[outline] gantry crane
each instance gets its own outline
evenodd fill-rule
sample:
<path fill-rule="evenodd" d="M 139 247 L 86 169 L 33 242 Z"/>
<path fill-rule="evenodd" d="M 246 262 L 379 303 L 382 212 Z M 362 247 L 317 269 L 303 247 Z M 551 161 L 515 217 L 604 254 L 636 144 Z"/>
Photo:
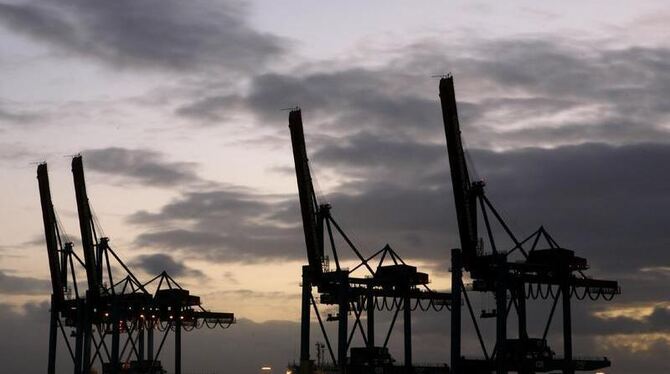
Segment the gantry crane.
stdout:
<path fill-rule="evenodd" d="M 418 308 L 423 309 L 448 310 L 451 294 L 432 291 L 428 286 L 428 275 L 405 263 L 389 245 L 366 258 L 332 216 L 330 204 L 319 204 L 314 189 L 305 144 L 301 111 L 297 108 L 289 113 L 289 123 L 308 264 L 302 268 L 301 333 L 300 365 L 297 369 L 303 374 L 314 372 L 315 368 L 310 357 L 310 334 L 311 312 L 313 308 L 333 364 L 332 370 L 344 373 L 410 373 L 417 369 L 412 362 L 411 313 Z M 337 315 L 329 315 L 327 321 L 338 321 L 337 356 L 334 352 L 312 292 L 312 287 L 317 287 L 321 304 L 336 305 L 338 309 Z M 395 365 L 387 346 L 397 318 L 403 310 L 404 362 L 402 366 Z M 375 310 L 385 310 L 393 312 L 393 317 L 385 336 L 384 345 L 377 345 L 375 338 Z M 336 246 L 335 234 L 339 235 L 360 262 L 350 269 L 343 267 Z M 428 366 L 419 368 L 424 373 L 444 373 L 449 371 L 445 364 L 440 366 Z M 357 330 L 365 343 L 364 347 L 350 347 Z M 335 264 L 334 271 L 329 268 L 329 257 L 326 253 L 326 241 L 330 246 L 331 254 Z M 354 313 L 354 323 L 350 330 L 348 323 L 350 311 Z M 363 272 L 364 276 L 353 275 L 357 271 Z M 366 328 L 363 327 L 362 317 L 366 318 Z"/>
<path fill-rule="evenodd" d="M 99 237 L 86 190 L 82 157 L 76 155 L 72 161 L 72 168 L 84 257 L 83 262 L 76 254 L 70 241 L 62 244 L 61 233 L 51 199 L 46 163 L 38 165 L 38 177 L 48 256 L 52 282 L 51 323 L 49 341 L 48 374 L 55 374 L 57 333 L 61 331 L 73 363 L 73 373 L 78 374 L 89 373 L 97 362 L 102 368 L 103 373 L 146 373 L 157 374 L 165 372 L 159 358 L 169 333 L 173 331 L 175 348 L 174 373 L 181 374 L 181 330 L 188 331 L 205 326 L 226 328 L 236 321 L 232 313 L 207 311 L 201 304 L 199 297 L 191 294 L 164 271 L 144 284 L 139 280 L 111 247 L 109 237 Z M 80 295 L 77 284 L 76 269 L 85 270 L 87 288 L 84 295 Z M 70 328 L 75 339 L 75 347 L 73 351 L 66 333 L 65 328 Z M 156 351 L 154 335 L 156 331 L 163 334 Z M 74 298 L 65 297 L 71 286 L 75 292 Z"/>
<path fill-rule="evenodd" d="M 37 174 L 44 227 L 45 238 L 52 289 L 50 312 L 49 350 L 48 355 L 47 374 L 56 374 L 56 357 L 59 331 L 74 363 L 81 362 L 83 350 L 83 313 L 85 299 L 79 295 L 75 266 L 83 264 L 80 258 L 74 253 L 72 241 L 63 242 L 62 231 L 59 226 L 51 196 L 48 174 L 47 163 L 40 163 L 37 169 Z M 75 346 L 73 351 L 65 328 L 72 328 L 72 332 L 75 337 Z M 75 368 L 75 373 L 81 372 L 80 366 Z M 68 296 L 74 289 L 74 298 Z"/>
<path fill-rule="evenodd" d="M 608 358 L 577 359 L 573 354 L 571 304 L 571 298 L 584 299 L 587 295 L 592 299 L 602 298 L 609 300 L 621 291 L 616 281 L 591 279 L 583 273 L 588 267 L 586 259 L 575 255 L 574 251 L 561 247 L 545 228 L 541 227 L 526 238 L 517 237 L 485 194 L 484 182 L 470 180 L 462 141 L 452 75 L 440 79 L 439 88 L 453 191 L 461 248 L 452 250 L 452 293 L 453 297 L 451 343 L 451 360 L 453 373 L 506 373 L 510 371 L 524 374 L 560 370 L 565 374 L 583 370 L 595 370 L 610 366 Z M 462 278 L 462 270 L 469 272 L 473 291 L 494 294 L 496 310 L 482 312 L 482 317 L 496 317 L 495 345 L 491 354 L 488 353 Z M 460 307 L 463 295 L 477 334 L 484 357 L 480 359 L 464 358 L 461 353 L 461 316 Z M 541 338 L 531 338 L 527 330 L 527 316 L 526 299 L 552 298 L 552 307 Z M 547 344 L 547 336 L 560 297 L 562 303 L 563 341 L 563 357 L 557 357 Z M 508 338 L 508 320 L 512 306 L 516 312 L 518 324 L 517 339 Z M 500 243 L 495 238 L 496 227 L 503 232 L 513 244 L 509 249 L 499 247 Z M 485 248 L 478 231 L 478 215 L 483 221 L 489 248 Z"/>

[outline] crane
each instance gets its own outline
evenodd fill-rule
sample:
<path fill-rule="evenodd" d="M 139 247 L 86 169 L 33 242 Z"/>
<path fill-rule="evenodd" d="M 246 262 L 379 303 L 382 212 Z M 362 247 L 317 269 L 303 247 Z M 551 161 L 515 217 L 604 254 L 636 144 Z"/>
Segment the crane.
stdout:
<path fill-rule="evenodd" d="M 55 373 L 57 334 L 60 329 L 72 361 L 74 374 L 89 373 L 96 363 L 100 364 L 103 374 L 138 373 L 156 374 L 164 373 L 159 358 L 168 335 L 174 332 L 174 372 L 181 373 L 181 363 L 182 331 L 191 331 L 197 328 L 226 328 L 235 323 L 234 313 L 209 311 L 203 307 L 199 296 L 193 295 L 164 271 L 147 282 L 140 281 L 112 247 L 108 237 L 99 237 L 86 189 L 82 157 L 78 155 L 72 158 L 72 169 L 84 257 L 84 261 L 74 252 L 72 243 L 63 241 L 51 198 L 46 162 L 39 165 L 37 171 L 47 252 L 52 284 L 51 318 L 49 342 L 48 374 Z M 83 296 L 79 293 L 76 273 L 83 268 L 85 272 L 87 288 Z M 70 345 L 65 328 L 70 328 L 75 339 L 74 351 Z M 155 351 L 154 335 L 156 331 L 163 334 Z M 66 296 L 71 286 L 76 295 L 71 299 Z"/>
<path fill-rule="evenodd" d="M 575 255 L 574 251 L 561 247 L 543 226 L 523 239 L 517 237 L 485 194 L 485 184 L 481 181 L 470 181 L 457 111 L 453 75 L 440 78 L 439 89 L 457 220 L 461 248 L 452 250 L 452 305 L 461 305 L 461 294 L 465 299 L 484 357 L 483 359 L 465 359 L 461 354 L 461 313 L 458 307 L 451 308 L 452 339 L 451 355 L 453 373 L 488 372 L 494 371 L 498 374 L 514 371 L 525 374 L 558 370 L 570 374 L 580 370 L 595 370 L 610 366 L 610 362 L 606 358 L 590 359 L 577 359 L 573 358 L 571 302 L 572 297 L 610 300 L 621 291 L 616 281 L 593 279 L 585 275 L 588 265 L 586 259 Z M 496 312 L 481 313 L 485 317 L 496 317 L 496 333 L 494 351 L 489 354 L 474 314 L 462 277 L 462 270 L 469 272 L 473 291 L 493 294 L 496 302 Z M 527 330 L 526 299 L 552 299 L 552 307 L 541 338 L 530 338 Z M 548 346 L 547 335 L 560 297 L 562 301 L 563 337 L 563 358 L 558 358 Z M 512 339 L 507 336 L 507 322 L 512 306 L 517 314 L 518 338 Z M 508 249 L 499 248 L 493 224 L 498 225 L 514 245 Z M 490 252 L 484 250 L 484 241 L 478 234 L 478 212 L 482 219 Z M 511 256 L 521 253 L 521 260 L 514 261 Z M 547 247 L 538 247 L 543 241 Z"/>
<path fill-rule="evenodd" d="M 330 357 L 337 370 L 343 373 L 394 373 L 399 371 L 388 351 L 388 343 L 399 313 L 403 311 L 403 340 L 404 364 L 400 369 L 407 373 L 420 369 L 412 363 L 411 313 L 420 306 L 422 310 L 448 310 L 452 295 L 428 289 L 428 274 L 417 271 L 416 267 L 406 264 L 398 254 L 388 245 L 366 258 L 333 217 L 331 204 L 320 204 L 315 194 L 305 144 L 301 110 L 296 108 L 289 113 L 289 123 L 308 264 L 302 267 L 301 332 L 300 366 L 296 369 L 302 374 L 312 373 L 315 369 L 310 356 L 310 325 L 312 308 L 318 321 Z M 317 287 L 321 304 L 337 305 L 337 314 L 328 316 L 327 321 L 338 321 L 337 356 L 333 349 L 315 300 L 312 294 L 312 287 Z M 375 338 L 375 313 L 382 310 L 393 312 L 392 320 L 386 332 L 383 345 L 377 345 Z M 350 269 L 343 267 L 336 245 L 335 234 L 343 240 L 359 262 Z M 419 368 L 425 373 L 441 373 L 449 369 L 445 365 Z M 357 331 L 364 342 L 364 347 L 352 347 L 352 340 Z M 332 271 L 329 266 L 329 257 L 326 253 L 327 242 L 336 267 Z M 353 325 L 349 330 L 349 316 L 352 312 L 355 318 Z M 359 268 L 365 276 L 354 275 Z M 366 328 L 361 320 L 364 314 L 366 318 Z"/>

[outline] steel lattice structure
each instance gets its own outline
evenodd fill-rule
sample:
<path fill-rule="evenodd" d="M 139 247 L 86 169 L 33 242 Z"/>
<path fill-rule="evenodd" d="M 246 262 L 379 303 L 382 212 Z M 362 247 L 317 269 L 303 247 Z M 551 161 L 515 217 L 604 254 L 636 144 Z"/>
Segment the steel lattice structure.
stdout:
<path fill-rule="evenodd" d="M 83 253 L 83 259 L 76 254 L 70 241 L 62 235 L 63 231 L 57 219 L 51 196 L 46 162 L 39 164 L 37 171 L 47 251 L 52 287 L 48 366 L 48 374 L 55 374 L 58 340 L 63 341 L 73 365 L 73 373 L 78 374 L 88 373 L 98 363 L 102 368 L 103 373 L 164 373 L 159 359 L 166 340 L 172 331 L 175 348 L 174 366 L 175 373 L 181 373 L 181 330 L 188 331 L 205 326 L 211 328 L 220 327 L 227 328 L 236 321 L 232 313 L 207 311 L 202 305 L 198 296 L 192 295 L 165 272 L 144 283 L 140 281 L 111 247 L 109 238 L 97 236 L 99 231 L 92 215 L 86 190 L 82 157 L 74 156 L 72 165 Z M 77 276 L 82 270 L 85 274 L 87 288 L 81 291 Z M 160 343 L 155 348 L 155 337 Z M 69 341 L 74 336 L 74 345 Z"/>
<path fill-rule="evenodd" d="M 572 343 L 571 298 L 582 300 L 588 295 L 592 300 L 600 298 L 610 300 L 621 291 L 616 281 L 591 279 L 584 274 L 588 267 L 586 259 L 575 255 L 574 251 L 561 247 L 543 226 L 522 239 L 514 233 L 486 195 L 484 182 L 470 180 L 462 142 L 452 75 L 441 78 L 439 88 L 461 247 L 452 251 L 452 283 L 453 305 L 460 305 L 462 295 L 470 315 L 484 356 L 478 359 L 466 358 L 461 354 L 461 311 L 459 307 L 452 307 L 451 356 L 453 373 L 532 373 L 559 370 L 566 374 L 584 370 L 594 370 L 610 366 L 610 362 L 606 357 L 588 359 L 574 357 Z M 493 294 L 496 304 L 495 310 L 482 313 L 482 317 L 496 318 L 496 333 L 492 353 L 488 352 L 463 281 L 463 271 L 468 272 L 472 281 L 472 291 Z M 540 338 L 531 338 L 527 330 L 527 299 L 550 299 L 553 303 Z M 562 318 L 563 357 L 559 357 L 548 347 L 547 336 L 560 298 Z M 508 319 L 513 308 L 518 321 L 517 338 L 508 338 Z M 513 243 L 511 248 L 501 248 L 494 225 Z M 479 235 L 480 218 L 486 233 L 486 242 Z"/>
<path fill-rule="evenodd" d="M 314 311 L 335 369 L 340 372 L 359 373 L 388 373 L 411 372 L 416 368 L 412 363 L 411 313 L 416 310 L 448 310 L 451 299 L 451 294 L 432 291 L 428 286 L 428 275 L 405 263 L 389 245 L 366 258 L 352 241 L 331 214 L 331 205 L 319 204 L 313 187 L 305 144 L 301 111 L 297 108 L 289 113 L 289 122 L 307 254 L 309 264 L 302 268 L 301 352 L 299 369 L 301 373 L 312 373 L 315 369 L 310 356 L 310 309 Z M 396 366 L 388 351 L 387 346 L 398 316 L 403 311 L 404 366 Z M 318 304 L 312 293 L 313 286 L 317 288 L 321 304 L 338 306 L 338 313 L 326 320 L 338 322 L 337 349 L 335 354 L 318 308 Z M 375 311 L 393 311 L 393 317 L 386 331 L 383 345 L 377 345 L 375 338 Z M 352 251 L 359 263 L 349 270 L 341 266 L 335 238 L 336 234 L 343 240 L 348 249 Z M 421 367 L 423 373 L 441 373 L 448 372 L 446 365 Z M 365 347 L 351 347 L 352 340 L 357 331 L 365 342 Z M 328 246 L 336 267 L 332 271 L 328 265 L 330 257 L 325 253 Z M 349 312 L 354 314 L 354 325 L 349 327 Z M 359 268 L 365 276 L 353 275 Z M 365 328 L 361 318 L 364 314 L 366 319 Z"/>

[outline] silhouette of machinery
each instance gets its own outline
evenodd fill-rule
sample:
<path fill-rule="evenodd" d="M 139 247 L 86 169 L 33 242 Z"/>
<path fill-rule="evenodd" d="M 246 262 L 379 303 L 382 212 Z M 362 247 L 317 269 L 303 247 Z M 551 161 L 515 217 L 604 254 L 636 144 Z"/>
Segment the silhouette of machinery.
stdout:
<path fill-rule="evenodd" d="M 310 325 L 312 308 L 318 322 L 333 365 L 330 371 L 353 373 L 407 373 L 416 370 L 425 373 L 447 373 L 447 365 L 418 367 L 412 365 L 411 312 L 417 309 L 448 310 L 451 294 L 432 291 L 428 286 L 428 275 L 405 263 L 389 245 L 366 258 L 332 217 L 330 204 L 319 204 L 313 185 L 306 151 L 301 113 L 298 108 L 289 113 L 289 123 L 308 262 L 302 269 L 302 298 L 300 366 L 294 369 L 304 373 L 329 371 L 325 367 L 315 368 L 310 356 Z M 403 316 L 404 348 L 404 362 L 402 366 L 395 365 L 387 346 L 398 316 L 402 310 Z M 328 316 L 326 321 L 338 321 L 337 352 L 333 349 L 316 301 L 312 293 L 313 286 L 317 288 L 320 304 L 337 306 L 338 314 Z M 378 345 L 376 339 L 375 312 L 384 310 L 394 313 L 382 345 Z M 351 269 L 343 268 L 340 262 L 341 256 L 336 247 L 336 233 L 360 262 Z M 365 344 L 363 347 L 350 347 L 357 331 Z M 326 241 L 329 245 L 336 269 L 330 269 L 329 256 L 325 253 Z M 353 326 L 349 327 L 349 318 L 353 312 Z M 363 276 L 357 276 L 355 272 L 362 272 Z M 366 320 L 363 326 L 362 315 Z"/>
<path fill-rule="evenodd" d="M 484 182 L 470 180 L 458 119 L 453 77 L 445 76 L 440 81 L 439 88 L 461 249 L 452 249 L 452 293 L 436 292 L 430 289 L 428 275 L 409 265 L 388 245 L 366 258 L 331 215 L 331 205 L 318 202 L 309 168 L 300 109 L 289 112 L 289 123 L 308 264 L 302 267 L 301 325 L 300 363 L 295 369 L 301 374 L 332 371 L 354 374 L 435 373 L 522 373 L 594 371 L 611 365 L 606 357 L 584 358 L 573 355 L 572 332 L 572 299 L 610 300 L 621 291 L 617 282 L 590 278 L 585 273 L 589 267 L 586 259 L 563 247 L 542 226 L 526 237 L 519 237 L 511 229 L 486 195 Z M 72 362 L 74 374 L 87 374 L 98 361 L 104 373 L 164 373 L 159 356 L 168 336 L 173 331 L 175 351 L 175 373 L 181 373 L 181 333 L 203 327 L 228 327 L 235 322 L 233 313 L 211 312 L 202 307 L 199 297 L 184 289 L 165 272 L 144 283 L 136 277 L 111 247 L 108 237 L 101 236 L 90 207 L 85 185 L 82 157 L 75 156 L 72 165 L 84 260 L 77 255 L 57 219 L 51 197 L 46 163 L 40 164 L 37 170 L 52 288 L 48 373 L 55 374 L 58 336 L 60 332 Z M 414 366 L 412 359 L 412 311 L 429 310 L 451 310 L 451 366 Z M 496 325 L 493 349 L 489 351 L 469 296 L 472 291 L 494 297 L 495 308 L 482 310 L 479 318 L 495 318 Z M 540 337 L 531 337 L 528 331 L 527 302 L 538 299 L 551 301 L 551 308 Z M 332 366 L 316 367 L 310 356 L 310 333 L 312 310 L 318 322 Z M 467 357 L 462 354 L 462 306 L 467 307 L 483 357 Z M 404 363 L 398 366 L 387 349 L 399 312 L 403 313 Z M 548 335 L 559 303 L 562 317 L 562 357 L 555 354 L 548 343 Z M 380 346 L 376 340 L 375 314 L 379 311 L 390 311 L 393 316 Z M 344 242 L 358 262 L 351 269 L 343 267 L 336 243 Z M 337 322 L 337 343 L 335 351 L 324 322 Z M 337 313 L 322 318 L 318 304 L 337 307 Z M 515 338 L 507 335 L 513 310 L 517 321 Z M 86 290 L 80 290 L 77 276 L 84 269 Z M 351 347 L 356 335 L 364 342 L 363 347 Z M 473 283 L 467 287 L 463 280 L 465 271 Z M 485 240 L 479 236 L 480 226 L 484 228 Z M 315 286 L 319 297 L 318 303 L 312 292 Z M 156 350 L 155 337 L 157 331 L 159 343 Z"/>
<path fill-rule="evenodd" d="M 84 260 L 73 249 L 73 244 L 65 234 L 58 220 L 52 203 L 46 162 L 39 164 L 37 171 L 47 251 L 52 287 L 49 341 L 48 374 L 56 373 L 57 346 L 59 331 L 72 363 L 74 374 L 89 373 L 97 362 L 102 368 L 102 373 L 165 373 L 159 358 L 168 335 L 173 332 L 175 352 L 174 363 L 174 373 L 181 373 L 181 331 L 188 331 L 205 326 L 210 328 L 221 327 L 226 328 L 235 322 L 234 313 L 210 312 L 201 305 L 201 299 L 180 286 L 165 271 L 144 284 L 137 278 L 111 247 L 109 238 L 101 237 L 89 204 L 84 177 L 82 156 L 74 156 L 72 165 Z M 87 289 L 80 290 L 77 275 L 84 268 Z"/>
<path fill-rule="evenodd" d="M 543 227 L 523 239 L 515 235 L 485 194 L 484 181 L 470 181 L 460 130 L 452 75 L 440 79 L 439 88 L 461 248 L 452 250 L 452 297 L 451 366 L 453 373 L 530 373 L 556 371 L 567 373 L 596 370 L 610 366 L 608 358 L 578 358 L 573 354 L 571 304 L 573 297 L 581 300 L 588 297 L 593 300 L 600 298 L 610 300 L 621 291 L 616 281 L 592 279 L 585 275 L 588 265 L 586 259 L 575 255 L 574 251 L 561 247 Z M 496 318 L 495 345 L 492 352 L 488 352 L 463 280 L 463 271 L 469 272 L 472 283 L 472 291 L 494 295 L 496 307 L 492 310 L 483 310 L 481 317 Z M 527 299 L 551 299 L 552 305 L 541 338 L 531 338 L 527 330 Z M 483 358 L 465 358 L 461 353 L 461 312 L 462 296 L 470 315 L 482 350 Z M 548 346 L 547 337 L 559 300 L 562 306 L 562 319 L 563 357 L 557 356 Z M 517 314 L 517 338 L 508 338 L 508 319 L 513 308 Z M 502 248 L 496 238 L 497 232 L 503 232 L 512 248 Z M 484 242 L 479 236 L 479 218 L 483 220 L 488 247 L 484 248 Z"/>

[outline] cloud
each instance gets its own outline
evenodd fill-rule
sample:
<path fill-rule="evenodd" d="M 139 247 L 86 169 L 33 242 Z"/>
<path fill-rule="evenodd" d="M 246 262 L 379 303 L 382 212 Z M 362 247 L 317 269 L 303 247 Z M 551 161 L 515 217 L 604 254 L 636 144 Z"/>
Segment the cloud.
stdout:
<path fill-rule="evenodd" d="M 195 173 L 195 165 L 191 163 L 166 161 L 163 155 L 157 152 L 149 150 L 131 149 L 116 147 L 86 150 L 83 153 L 87 170 L 108 174 L 129 179 L 141 184 L 160 187 L 169 187 L 179 184 L 191 184 L 203 182 Z"/>
<path fill-rule="evenodd" d="M 665 160 L 670 159 L 670 145 L 649 143 L 620 146 L 590 143 L 549 149 L 531 148 L 497 152 L 479 149 L 470 149 L 474 174 L 486 179 L 488 196 L 518 236 L 523 238 L 543 224 L 559 243 L 589 260 L 592 276 L 620 279 L 624 290 L 620 300 L 626 302 L 658 300 L 665 277 L 657 272 L 635 271 L 670 261 L 667 250 L 670 244 L 664 234 L 664 215 L 670 207 L 666 192 L 670 183 L 664 171 Z M 446 153 L 443 145 L 375 137 L 363 132 L 317 147 L 311 160 L 314 175 L 336 172 L 343 182 L 321 200 L 332 204 L 334 217 L 364 253 L 372 253 L 388 242 L 403 258 L 436 264 L 436 270 L 448 268 L 449 249 L 459 245 Z M 136 238 L 136 244 L 156 249 L 176 250 L 180 253 L 221 262 L 258 262 L 282 260 L 301 260 L 305 258 L 297 196 L 262 195 L 251 190 L 221 186 L 209 190 L 185 192 L 156 212 L 139 211 L 129 218 L 129 222 L 149 229 Z M 349 254 L 341 248 L 341 256 L 346 258 Z M 498 246 L 505 247 L 506 242 L 501 240 Z"/>
<path fill-rule="evenodd" d="M 395 82 L 386 74 L 395 75 L 390 71 L 380 71 L 354 67 L 340 71 L 317 72 L 309 74 L 291 73 L 287 74 L 269 73 L 257 76 L 252 81 L 248 94 L 242 97 L 237 95 L 200 98 L 177 109 L 176 114 L 202 120 L 219 119 L 230 107 L 222 104 L 233 103 L 237 108 L 246 109 L 259 118 L 260 122 L 273 126 L 286 120 L 279 109 L 289 106 L 299 105 L 305 109 L 305 119 L 315 119 L 311 123 L 343 129 L 370 129 L 391 132 L 404 127 L 404 131 L 421 130 L 434 122 L 435 114 L 439 115 L 439 106 L 435 108 L 432 99 L 416 95 L 416 92 L 403 92 L 400 82 Z"/>
<path fill-rule="evenodd" d="M 37 373 L 44 372 L 46 367 L 49 323 L 48 302 L 38 304 L 28 303 L 21 310 L 17 310 L 8 304 L 0 304 L 0 327 L 14 339 L 0 339 L 0 348 L 5 358 L 4 370 L 11 372 Z M 68 354 L 65 347 L 61 343 L 60 357 L 64 357 Z M 25 359 L 30 357 L 35 359 Z"/>
<path fill-rule="evenodd" d="M 19 4 L 0 4 L 0 23 L 13 31 L 27 35 L 62 52 L 93 59 L 107 65 L 120 68 L 164 69 L 184 71 L 206 67 L 212 70 L 222 68 L 234 71 L 245 71 L 254 70 L 284 50 L 284 41 L 275 36 L 253 30 L 247 22 L 247 6 L 237 1 L 217 2 L 203 0 L 186 3 L 177 0 L 161 1 L 156 0 L 146 1 L 123 0 L 110 3 L 81 0 L 60 0 L 49 2 L 37 1 Z"/>
<path fill-rule="evenodd" d="M 157 254 L 141 255 L 130 262 L 130 265 L 138 267 L 147 273 L 153 275 L 157 275 L 165 271 L 172 277 L 183 277 L 206 278 L 205 274 L 202 271 L 195 269 L 189 267 L 182 262 L 177 262 L 172 256 L 159 253 Z"/>
<path fill-rule="evenodd" d="M 217 188 L 201 191 L 186 192 L 166 205 L 158 212 L 139 211 L 130 217 L 128 222 L 155 228 L 139 235 L 136 239 L 137 245 L 159 249 L 177 250 L 197 257 L 211 259 L 222 262 L 258 262 L 270 259 L 297 259 L 302 257 L 297 214 L 287 222 L 277 221 L 273 216 L 275 209 L 287 209 L 285 199 L 259 194 L 252 191 L 228 186 L 218 186 Z"/>
<path fill-rule="evenodd" d="M 15 103 L 11 103 L 1 100 L 0 101 L 0 124 L 17 124 L 21 125 L 34 123 L 39 120 L 44 118 L 45 114 L 37 111 L 29 111 L 21 109 L 16 109 L 17 105 Z"/>
<path fill-rule="evenodd" d="M 649 143 L 618 146 L 590 143 L 549 149 L 529 148 L 499 152 L 477 149 L 469 150 L 473 178 L 483 178 L 487 184 L 488 195 L 519 236 L 527 235 L 542 224 L 549 229 L 560 243 L 585 255 L 596 269 L 614 272 L 640 268 L 670 261 L 665 250 L 670 244 L 663 235 L 666 212 L 670 204 L 665 192 L 670 184 L 662 168 L 670 154 L 670 145 Z M 427 230 L 435 236 L 420 235 L 426 240 L 427 248 L 413 247 L 414 254 L 427 257 L 438 248 L 449 248 L 458 245 L 447 158 L 444 145 L 408 141 L 404 142 L 356 134 L 317 149 L 313 158 L 317 166 L 315 173 L 335 170 L 347 180 L 355 179 L 339 188 L 345 193 L 330 195 L 335 211 L 345 220 L 362 232 L 385 230 L 390 235 L 407 230 Z M 636 256 L 637 248 L 645 252 L 645 256 Z"/>
<path fill-rule="evenodd" d="M 31 277 L 16 276 L 7 273 L 7 271 L 0 270 L 0 294 L 11 295 L 48 295 L 51 289 L 51 285 L 49 281 Z"/>
<path fill-rule="evenodd" d="M 593 313 L 587 313 L 581 314 L 581 318 L 575 319 L 574 332 L 579 335 L 594 335 L 599 336 L 629 334 L 649 334 L 653 333 L 670 335 L 670 323 L 668 323 L 670 315 L 670 308 L 666 305 L 659 305 L 654 306 L 650 314 L 635 318 L 627 316 L 603 317 L 594 316 Z M 609 308 L 616 310 L 618 306 L 614 305 Z"/>
<path fill-rule="evenodd" d="M 670 107 L 664 99 L 670 92 L 670 80 L 667 74 L 670 50 L 666 48 L 610 48 L 599 45 L 597 41 L 570 43 L 557 38 L 522 38 L 501 40 L 470 40 L 466 47 L 427 40 L 400 47 L 384 55 L 385 61 L 373 67 L 346 65 L 314 64 L 285 73 L 268 73 L 255 76 L 247 92 L 199 97 L 177 109 L 177 114 L 206 121 L 220 120 L 230 108 L 245 109 L 258 117 L 259 123 L 279 129 L 285 118 L 277 109 L 297 104 L 303 108 L 306 126 L 337 135 L 363 131 L 380 136 L 410 137 L 425 140 L 440 136 L 441 122 L 436 81 L 426 77 L 427 72 L 451 71 L 455 74 L 461 121 L 470 128 L 465 135 L 470 144 L 482 148 L 508 149 L 538 145 L 551 146 L 596 142 L 615 144 L 669 140 Z"/>

